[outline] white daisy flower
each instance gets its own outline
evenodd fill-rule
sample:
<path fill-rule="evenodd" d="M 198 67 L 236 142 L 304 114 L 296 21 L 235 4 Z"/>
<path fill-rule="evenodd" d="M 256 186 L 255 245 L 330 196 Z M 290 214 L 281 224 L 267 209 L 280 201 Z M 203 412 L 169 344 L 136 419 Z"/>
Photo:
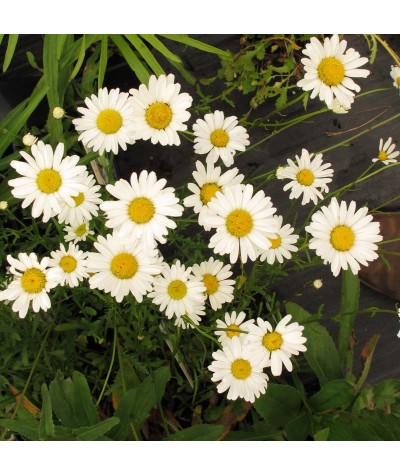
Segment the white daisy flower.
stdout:
<path fill-rule="evenodd" d="M 297 242 L 299 237 L 297 234 L 293 234 L 294 228 L 289 225 L 291 224 L 286 224 L 282 227 L 283 217 L 274 215 L 277 225 L 277 238 L 268 238 L 272 246 L 267 250 L 262 252 L 260 256 L 260 262 L 267 260 L 268 264 L 272 265 L 276 260 L 282 264 L 285 259 L 291 259 L 291 252 L 295 252 L 299 249 L 293 244 Z"/>
<path fill-rule="evenodd" d="M 61 211 L 58 216 L 59 223 L 61 223 L 77 225 L 85 221 L 89 221 L 94 216 L 98 216 L 98 210 L 99 206 L 102 202 L 101 195 L 98 191 L 100 190 L 100 185 L 97 184 L 94 176 L 85 171 L 78 179 L 86 186 L 86 189 L 78 194 L 71 197 L 75 205 L 71 206 L 65 202 L 61 205 Z"/>
<path fill-rule="evenodd" d="M 376 251 L 379 247 L 375 244 L 383 239 L 379 233 L 380 229 L 379 223 L 372 221 L 372 216 L 368 214 L 368 207 L 363 207 L 356 211 L 356 202 L 351 200 L 349 207 L 345 201 L 339 202 L 333 197 L 329 206 L 324 206 L 312 215 L 311 222 L 305 229 L 312 237 L 309 243 L 309 249 L 315 249 L 317 255 L 321 257 L 325 264 L 329 263 L 334 276 L 338 275 L 341 269 L 346 270 L 350 267 L 353 274 L 357 274 L 360 269 L 360 264 L 367 266 L 369 261 L 373 261 L 379 257 Z"/>
<path fill-rule="evenodd" d="M 256 353 L 259 352 L 266 358 L 268 362 L 267 366 L 271 366 L 271 371 L 274 376 L 279 376 L 282 372 L 282 363 L 288 371 L 292 371 L 293 367 L 290 359 L 292 355 L 297 355 L 301 352 L 304 352 L 308 349 L 303 345 L 307 340 L 302 333 L 304 327 L 295 322 L 288 324 L 292 317 L 291 315 L 286 315 L 278 324 L 274 330 L 269 321 L 265 321 L 260 318 L 257 319 L 257 325 L 250 325 L 249 333 L 247 336 L 247 340 L 250 350 Z"/>
<path fill-rule="evenodd" d="M 218 350 L 212 354 L 214 361 L 207 368 L 214 373 L 211 379 L 214 382 L 220 382 L 217 386 L 218 393 L 222 393 L 228 390 L 227 399 L 234 400 L 241 398 L 252 403 L 262 394 L 266 393 L 268 377 L 263 371 L 265 364 L 265 357 L 259 352 L 253 353 L 247 345 L 243 344 L 243 340 L 237 337 L 228 341 L 222 350 Z"/>
<path fill-rule="evenodd" d="M 50 218 L 61 211 L 60 203 L 64 201 L 73 206 L 74 202 L 71 196 L 79 194 L 86 187 L 76 178 L 85 170 L 86 166 L 78 166 L 79 157 L 75 155 L 63 158 L 64 144 L 60 142 L 54 151 L 51 146 L 40 141 L 31 147 L 32 156 L 23 151 L 19 151 L 25 161 L 13 161 L 9 164 L 23 177 L 14 179 L 8 182 L 12 188 L 12 195 L 23 200 L 21 208 L 25 208 L 32 204 L 32 217 L 37 218 L 43 213 L 43 222 L 47 222 Z"/>
<path fill-rule="evenodd" d="M 165 263 L 161 274 L 156 277 L 153 286 L 153 291 L 147 295 L 154 304 L 158 305 L 161 311 L 170 319 L 175 315 L 178 319 L 186 314 L 191 317 L 197 313 L 198 315 L 199 306 L 204 306 L 205 298 L 205 286 L 199 277 L 196 277 L 191 274 L 191 267 L 185 268 L 178 259 L 174 264 L 170 266 Z"/>
<path fill-rule="evenodd" d="M 208 212 L 208 205 L 211 199 L 215 196 L 217 191 L 224 193 L 225 186 L 230 186 L 236 184 L 243 183 L 244 175 L 238 175 L 238 168 L 230 169 L 221 175 L 221 167 L 216 167 L 211 163 L 207 163 L 205 168 L 201 161 L 196 161 L 196 171 L 193 172 L 193 177 L 197 184 L 193 183 L 188 183 L 188 188 L 193 194 L 186 197 L 183 202 L 184 206 L 194 208 L 194 212 L 199 214 L 198 219 L 200 225 L 204 226 L 206 231 L 208 231 L 212 228 L 204 225 L 205 219 L 204 219 Z"/>
<path fill-rule="evenodd" d="M 190 118 L 190 114 L 187 110 L 192 104 L 192 97 L 187 93 L 180 93 L 180 84 L 173 83 L 175 78 L 172 73 L 167 76 L 161 74 L 158 78 L 153 75 L 150 77 L 148 87 L 142 83 L 138 89 L 130 89 L 131 98 L 130 99 L 134 112 L 134 139 L 150 140 L 154 144 L 159 143 L 162 145 L 180 145 L 180 139 L 178 131 L 185 131 L 187 127 L 184 123 Z"/>
<path fill-rule="evenodd" d="M 192 309 L 189 313 L 188 311 L 183 315 L 175 318 L 174 324 L 178 327 L 185 329 L 190 328 L 194 328 L 194 325 L 200 325 L 201 319 L 205 314 L 205 307 L 204 302 L 192 305 Z M 189 322 L 194 322 L 192 323 Z"/>
<path fill-rule="evenodd" d="M 346 114 L 352 108 L 347 104 L 343 104 L 336 98 L 334 98 L 331 109 L 334 113 L 339 114 Z"/>
<path fill-rule="evenodd" d="M 34 135 L 30 133 L 28 133 L 23 136 L 22 141 L 23 145 L 27 147 L 30 147 L 38 141 L 38 138 Z"/>
<path fill-rule="evenodd" d="M 205 114 L 204 119 L 198 119 L 193 127 L 195 137 L 194 142 L 194 151 L 198 154 L 207 154 L 206 159 L 207 163 L 216 163 L 220 156 L 226 167 L 230 167 L 234 162 L 234 156 L 237 151 L 245 151 L 247 145 L 249 145 L 248 135 L 246 129 L 242 126 L 237 125 L 238 121 L 236 116 L 232 116 L 224 118 L 224 113 L 218 110 L 213 113 Z"/>
<path fill-rule="evenodd" d="M 86 271 L 87 263 L 87 253 L 80 250 L 78 246 L 70 243 L 67 250 L 63 244 L 61 244 L 59 250 L 50 252 L 51 258 L 48 264 L 50 268 L 59 268 L 61 271 L 61 278 L 60 285 L 67 285 L 70 287 L 77 287 L 81 281 L 82 281 L 90 276 Z"/>
<path fill-rule="evenodd" d="M 235 280 L 229 280 L 229 278 L 232 274 L 230 265 L 226 265 L 221 261 L 210 257 L 209 260 L 192 266 L 192 272 L 194 276 L 201 278 L 206 288 L 206 294 L 213 310 L 217 310 L 221 308 L 224 303 L 231 302 L 234 298 L 233 294 L 234 290 Z"/>
<path fill-rule="evenodd" d="M 383 139 L 381 137 L 379 144 L 379 150 L 378 157 L 373 158 L 371 162 L 380 162 L 386 165 L 397 162 L 396 158 L 400 155 L 400 151 L 394 151 L 396 145 L 392 141 L 392 137 L 389 137 L 385 143 L 383 143 Z"/>
<path fill-rule="evenodd" d="M 226 346 L 227 343 L 234 337 L 245 338 L 247 334 L 243 332 L 249 332 L 249 327 L 254 321 L 254 319 L 246 320 L 245 322 L 246 313 L 242 311 L 237 314 L 236 310 L 231 312 L 232 313 L 226 312 L 225 315 L 225 321 L 217 319 L 216 322 L 217 327 L 222 329 L 214 332 L 218 337 L 218 340 L 221 342 L 222 346 Z"/>
<path fill-rule="evenodd" d="M 92 94 L 90 98 L 85 98 L 85 103 L 87 107 L 78 107 L 78 110 L 83 116 L 72 121 L 78 133 L 80 133 L 78 139 L 86 147 L 102 154 L 106 151 L 117 154 L 120 146 L 123 150 L 127 150 L 127 144 L 134 144 L 133 138 L 132 123 L 134 112 L 130 102 L 128 93 L 120 93 L 119 88 L 108 91 L 108 88 L 103 88 L 98 91 L 98 95 Z"/>
<path fill-rule="evenodd" d="M 86 241 L 87 236 L 94 235 L 94 231 L 90 230 L 90 226 L 88 220 L 73 226 L 65 226 L 64 231 L 66 234 L 64 238 L 66 242 L 73 241 L 76 243 L 80 241 Z"/>
<path fill-rule="evenodd" d="M 56 268 L 48 269 L 49 258 L 45 257 L 39 262 L 36 254 L 32 253 L 28 254 L 24 253 L 20 253 L 17 260 L 8 254 L 7 259 L 10 265 L 9 272 L 14 275 L 14 278 L 5 290 L 0 292 L 0 300 L 13 301 L 12 310 L 19 313 L 19 318 L 24 318 L 27 314 L 30 304 L 32 304 L 32 310 L 37 313 L 41 309 L 46 311 L 51 307 L 51 303 L 48 292 L 59 284 L 61 276 L 61 270 Z"/>
<path fill-rule="evenodd" d="M 399 90 L 400 93 L 400 67 L 398 66 L 392 65 L 390 75 L 394 82 L 393 81 L 393 86 Z"/>
<path fill-rule="evenodd" d="M 216 228 L 216 232 L 211 238 L 209 245 L 218 255 L 230 254 L 230 263 L 234 263 L 238 260 L 239 254 L 243 263 L 247 262 L 247 258 L 253 261 L 258 257 L 258 249 L 267 250 L 271 245 L 268 238 L 276 238 L 276 223 L 272 216 L 276 209 L 272 207 L 271 197 L 266 197 L 263 191 L 258 191 L 253 197 L 253 186 L 248 184 L 244 186 L 239 184 L 224 188 L 224 194 L 217 192 L 215 197 L 209 203 L 210 214 L 205 218 L 205 225 Z"/>
<path fill-rule="evenodd" d="M 304 65 L 305 73 L 305 77 L 296 84 L 306 91 L 312 90 L 311 99 L 315 98 L 318 95 L 321 101 L 325 101 L 328 107 L 332 108 L 334 96 L 338 99 L 340 103 L 346 107 L 350 107 L 354 96 L 354 91 L 359 92 L 361 88 L 350 78 L 359 77 L 365 78 L 370 74 L 369 70 L 358 68 L 368 62 L 368 58 L 362 57 L 352 47 L 345 52 L 347 45 L 347 41 L 343 40 L 339 41 L 339 36 L 335 34 L 331 38 L 325 37 L 323 45 L 316 37 L 312 37 L 310 41 L 302 52 L 309 58 L 302 58 L 301 61 Z"/>
<path fill-rule="evenodd" d="M 179 199 L 174 194 L 174 188 L 170 187 L 164 188 L 167 180 L 163 179 L 157 180 L 156 173 L 143 170 L 139 176 L 133 172 L 129 182 L 123 179 L 118 180 L 114 185 L 109 184 L 105 186 L 109 193 L 119 201 L 105 201 L 99 206 L 107 215 L 106 227 L 117 229 L 121 235 L 141 239 L 150 247 L 154 247 L 155 241 L 165 244 L 168 228 L 173 229 L 178 225 L 168 217 L 178 217 L 182 215 L 184 208 L 178 204 Z"/>
<path fill-rule="evenodd" d="M 280 174 L 282 178 L 292 180 L 284 186 L 283 191 L 291 190 L 289 199 L 296 199 L 303 195 L 301 204 L 304 205 L 312 201 L 316 204 L 318 200 L 323 198 L 322 192 L 329 192 L 327 184 L 332 181 L 333 169 L 329 168 L 331 164 L 322 162 L 322 154 L 318 154 L 313 158 L 313 153 L 310 154 L 306 149 L 302 149 L 302 153 L 300 157 L 296 155 L 296 164 L 292 159 L 287 159 L 288 165 L 284 167 Z"/>
<path fill-rule="evenodd" d="M 131 293 L 139 303 L 143 301 L 143 296 L 152 290 L 152 285 L 156 276 L 160 273 L 162 267 L 158 260 L 156 249 L 144 248 L 140 241 L 131 237 L 124 239 L 116 232 L 112 234 L 107 234 L 106 237 L 98 236 L 97 241 L 94 245 L 98 252 L 88 252 L 88 272 L 94 273 L 89 280 L 89 284 L 91 289 L 97 288 L 111 294 L 117 302 L 121 302 L 125 296 Z"/>

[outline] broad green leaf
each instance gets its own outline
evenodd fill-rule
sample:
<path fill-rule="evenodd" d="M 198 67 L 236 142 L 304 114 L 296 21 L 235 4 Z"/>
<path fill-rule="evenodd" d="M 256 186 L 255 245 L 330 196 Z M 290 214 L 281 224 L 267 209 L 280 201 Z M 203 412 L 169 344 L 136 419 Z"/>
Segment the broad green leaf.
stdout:
<path fill-rule="evenodd" d="M 269 441 L 284 440 L 283 431 L 272 427 L 266 421 L 260 421 L 262 422 L 257 422 L 250 427 L 248 431 L 242 430 L 238 430 L 232 431 L 228 434 L 221 440 L 226 441 Z"/>
<path fill-rule="evenodd" d="M 39 436 L 41 440 L 46 440 L 54 438 L 54 425 L 52 411 L 52 406 L 51 397 L 47 387 L 44 383 L 42 386 L 42 396 L 43 400 L 41 417 L 40 421 L 39 430 Z"/>
<path fill-rule="evenodd" d="M 102 36 L 101 45 L 99 62 L 98 81 L 98 87 L 100 90 L 103 86 L 103 83 L 105 75 L 108 59 L 108 35 L 104 35 Z"/>
<path fill-rule="evenodd" d="M 322 411 L 338 409 L 344 410 L 354 401 L 354 389 L 350 383 L 343 379 L 328 381 L 323 387 L 308 400 L 309 405 L 317 412 L 322 412 Z"/>
<path fill-rule="evenodd" d="M 72 381 L 65 380 L 61 374 L 58 374 L 49 386 L 49 390 L 52 402 L 54 413 L 64 426 L 71 428 L 78 427 L 78 423 L 74 411 L 74 390 Z"/>
<path fill-rule="evenodd" d="M 130 34 L 125 35 L 125 36 L 138 52 L 151 69 L 156 76 L 160 75 L 165 74 L 164 70 L 151 52 L 145 44 L 138 35 Z"/>
<path fill-rule="evenodd" d="M 150 77 L 150 75 L 148 71 L 137 56 L 137 55 L 131 48 L 121 35 L 112 34 L 111 37 L 112 40 L 132 70 L 136 75 L 140 82 L 147 85 Z"/>
<path fill-rule="evenodd" d="M 302 397 L 299 391 L 292 386 L 282 384 L 270 383 L 268 385 L 266 393 L 257 399 L 253 405 L 256 410 L 271 426 L 276 428 L 283 427 L 290 421 L 299 415 L 302 403 Z"/>
<path fill-rule="evenodd" d="M 315 441 L 327 441 L 329 437 L 330 428 L 325 428 L 316 432 L 313 436 Z"/>
<path fill-rule="evenodd" d="M 375 403 L 377 408 L 382 410 L 386 410 L 392 406 L 396 401 L 400 400 L 400 380 L 395 380 L 385 380 L 375 385 L 374 388 Z"/>
<path fill-rule="evenodd" d="M 181 430 L 167 437 L 165 440 L 172 441 L 217 441 L 224 431 L 225 427 L 223 425 L 203 424 L 199 424 L 193 426 L 186 429 Z"/>
<path fill-rule="evenodd" d="M 28 120 L 31 115 L 46 95 L 48 89 L 42 77 L 38 82 L 29 99 L 23 101 L 13 109 L 7 115 L 0 123 L 0 133 L 2 134 L 0 137 L 0 158 L 5 153 L 11 143 L 15 140 L 15 136 L 17 136 Z M 3 169 L 3 165 L 2 162 L 0 168 Z"/>
<path fill-rule="evenodd" d="M 119 402 L 123 397 L 127 391 L 137 388 L 140 384 L 140 381 L 134 369 L 130 363 L 126 361 L 124 361 L 118 372 L 114 383 L 112 387 L 112 396 L 113 402 L 116 407 L 118 406 Z"/>
<path fill-rule="evenodd" d="M 0 427 L 3 427 L 15 432 L 25 438 L 35 441 L 39 440 L 39 421 L 27 420 L 20 420 L 0 419 Z"/>
<path fill-rule="evenodd" d="M 119 441 L 123 441 L 128 439 L 129 434 L 131 426 L 131 414 L 135 401 L 135 389 L 130 389 L 126 393 L 119 402 L 117 410 L 115 412 L 114 416 L 119 419 L 120 423 L 111 431 L 110 436 L 113 440 Z"/>
<path fill-rule="evenodd" d="M 345 271 L 342 271 L 342 278 L 341 301 L 339 321 L 340 324 L 338 340 L 338 352 L 341 366 L 344 367 L 349 346 L 355 318 L 358 308 L 359 303 L 360 283 L 358 275 L 354 275 L 350 268 Z"/>
<path fill-rule="evenodd" d="M 17 34 L 10 34 L 8 37 L 8 42 L 4 60 L 3 65 L 3 73 L 6 72 L 9 66 L 14 55 L 15 50 L 18 42 L 19 35 Z"/>
<path fill-rule="evenodd" d="M 109 431 L 115 426 L 119 423 L 119 419 L 116 417 L 111 417 L 109 418 L 89 427 L 82 427 L 73 430 L 74 435 L 76 435 L 77 439 L 83 441 L 94 441 L 98 439 Z"/>
<path fill-rule="evenodd" d="M 294 441 L 304 441 L 311 433 L 311 418 L 309 413 L 303 410 L 303 412 L 286 424 L 284 430 L 287 440 Z"/>
<path fill-rule="evenodd" d="M 229 57 L 230 53 L 226 51 L 220 49 L 216 47 L 200 41 L 183 34 L 168 34 L 166 35 L 164 34 L 159 36 L 161 36 L 176 42 L 181 43 L 199 50 L 210 53 L 215 54 L 221 57 Z"/>
<path fill-rule="evenodd" d="M 92 399 L 87 381 L 84 375 L 78 371 L 74 371 L 73 376 L 74 411 L 79 426 L 92 426 L 100 421 L 96 407 L 93 402 Z"/>
<path fill-rule="evenodd" d="M 343 377 L 340 365 L 338 353 L 332 338 L 324 327 L 317 322 L 312 321 L 313 317 L 310 313 L 295 303 L 290 302 L 285 305 L 287 313 L 292 315 L 293 319 L 304 326 L 303 334 L 307 339 L 305 345 L 307 349 L 304 356 L 310 366 L 317 376 L 321 386 L 325 385 L 328 381 L 342 378 Z"/>

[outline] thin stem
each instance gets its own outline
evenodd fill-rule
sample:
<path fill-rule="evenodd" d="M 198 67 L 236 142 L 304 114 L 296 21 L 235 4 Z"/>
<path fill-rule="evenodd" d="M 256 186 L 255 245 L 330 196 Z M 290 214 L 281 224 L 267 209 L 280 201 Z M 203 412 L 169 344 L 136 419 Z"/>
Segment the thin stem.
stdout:
<path fill-rule="evenodd" d="M 114 311 L 114 331 L 113 346 L 111 359 L 108 371 L 99 397 L 96 403 L 96 406 L 98 406 L 105 392 L 112 369 L 114 365 L 116 351 L 117 343 L 117 326 L 115 310 Z"/>
<path fill-rule="evenodd" d="M 374 34 L 374 37 L 384 48 L 394 60 L 399 67 L 400 65 L 400 58 L 397 54 L 388 44 L 388 43 L 381 38 L 380 35 Z"/>

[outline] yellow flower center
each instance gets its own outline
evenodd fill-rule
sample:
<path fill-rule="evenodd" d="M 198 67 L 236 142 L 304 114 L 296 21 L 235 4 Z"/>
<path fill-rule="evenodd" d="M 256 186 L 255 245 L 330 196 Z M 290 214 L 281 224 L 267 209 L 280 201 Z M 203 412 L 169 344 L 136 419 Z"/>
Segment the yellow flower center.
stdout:
<path fill-rule="evenodd" d="M 111 262 L 111 271 L 116 278 L 123 279 L 129 279 L 133 277 L 136 273 L 138 269 L 138 265 L 137 261 L 134 256 L 128 253 L 121 253 L 114 256 Z"/>
<path fill-rule="evenodd" d="M 24 291 L 31 294 L 35 294 L 41 292 L 45 288 L 46 282 L 46 277 L 43 271 L 39 269 L 35 268 L 31 268 L 26 270 L 23 274 L 21 278 L 21 285 Z"/>
<path fill-rule="evenodd" d="M 100 130 L 102 132 L 107 135 L 116 133 L 120 129 L 122 125 L 122 118 L 121 114 L 117 111 L 112 109 L 106 109 L 101 111 L 97 118 L 96 122 L 97 126 Z"/>
<path fill-rule="evenodd" d="M 200 198 L 203 204 L 205 205 L 214 197 L 215 197 L 217 192 L 222 190 L 221 189 L 216 183 L 207 183 L 202 186 L 202 187 L 200 191 Z"/>
<path fill-rule="evenodd" d="M 225 333 L 230 338 L 232 338 L 236 336 L 240 336 L 241 332 L 236 330 L 240 330 L 240 327 L 238 325 L 234 324 L 230 324 L 227 328 L 231 329 Z"/>
<path fill-rule="evenodd" d="M 149 222 L 153 217 L 155 213 L 155 208 L 153 202 L 147 198 L 143 197 L 139 198 L 135 198 L 130 204 L 128 208 L 128 212 L 131 220 L 138 224 L 143 224 Z"/>
<path fill-rule="evenodd" d="M 76 236 L 81 237 L 87 232 L 87 227 L 86 223 L 84 223 L 80 225 L 75 229 L 75 232 Z"/>
<path fill-rule="evenodd" d="M 239 358 L 241 359 L 236 359 L 231 365 L 231 372 L 233 376 L 237 379 L 243 380 L 248 378 L 251 374 L 251 366 L 248 360 L 243 359 Z"/>
<path fill-rule="evenodd" d="M 400 86 L 400 76 L 396 78 L 396 83 L 399 88 Z"/>
<path fill-rule="evenodd" d="M 72 196 L 73 201 L 74 199 L 75 205 L 76 207 L 80 205 L 84 202 L 85 198 L 84 194 L 80 192 L 77 196 Z"/>
<path fill-rule="evenodd" d="M 226 226 L 229 233 L 235 237 L 240 238 L 245 236 L 252 230 L 253 226 L 253 219 L 249 212 L 241 209 L 238 209 L 233 211 L 227 216 L 226 221 Z"/>
<path fill-rule="evenodd" d="M 274 332 L 266 333 L 262 339 L 262 343 L 270 352 L 278 349 L 282 346 L 283 340 L 281 335 L 279 332 L 273 331 Z"/>
<path fill-rule="evenodd" d="M 37 177 L 36 182 L 38 187 L 40 191 L 47 194 L 51 194 L 57 192 L 60 187 L 62 183 L 61 175 L 56 171 L 52 169 L 45 169 L 40 171 Z"/>
<path fill-rule="evenodd" d="M 329 86 L 336 86 L 341 83 L 344 78 L 345 74 L 345 69 L 341 61 L 336 58 L 332 57 L 328 57 L 321 60 L 321 61 L 318 67 L 318 75 L 320 80 L 324 83 Z"/>
<path fill-rule="evenodd" d="M 225 131 L 221 129 L 215 129 L 210 135 L 210 140 L 212 144 L 216 147 L 224 147 L 228 144 L 229 140 L 229 136 L 226 131 Z"/>
<path fill-rule="evenodd" d="M 383 161 L 387 159 L 388 157 L 387 153 L 384 151 L 379 151 L 378 158 L 379 160 Z"/>
<path fill-rule="evenodd" d="M 330 237 L 330 242 L 334 248 L 338 251 L 347 251 L 352 248 L 355 240 L 355 235 L 351 228 L 345 225 L 337 225 L 332 231 Z"/>
<path fill-rule="evenodd" d="M 181 300 L 187 293 L 187 287 L 185 283 L 183 281 L 179 280 L 173 280 L 168 286 L 167 290 L 168 294 L 172 299 L 177 300 Z"/>
<path fill-rule="evenodd" d="M 298 172 L 296 177 L 299 184 L 306 186 L 311 186 L 314 181 L 314 175 L 312 171 L 308 169 L 304 169 Z"/>
<path fill-rule="evenodd" d="M 280 247 L 281 245 L 282 240 L 280 236 L 278 235 L 277 235 L 278 237 L 274 239 L 275 238 L 268 238 L 271 244 L 271 249 L 276 249 Z"/>
<path fill-rule="evenodd" d="M 205 274 L 203 277 L 202 281 L 206 287 L 206 293 L 210 295 L 215 293 L 218 289 L 219 288 L 219 284 L 217 278 L 213 275 L 209 274 Z"/>
<path fill-rule="evenodd" d="M 169 105 L 165 103 L 159 102 L 155 102 L 148 107 L 145 113 L 145 118 L 150 127 L 157 129 L 165 129 L 170 123 L 172 119 L 172 111 Z"/>
<path fill-rule="evenodd" d="M 77 265 L 77 261 L 74 257 L 70 256 L 63 256 L 61 259 L 59 264 L 61 268 L 62 268 L 64 272 L 69 273 L 73 272 L 76 269 Z"/>

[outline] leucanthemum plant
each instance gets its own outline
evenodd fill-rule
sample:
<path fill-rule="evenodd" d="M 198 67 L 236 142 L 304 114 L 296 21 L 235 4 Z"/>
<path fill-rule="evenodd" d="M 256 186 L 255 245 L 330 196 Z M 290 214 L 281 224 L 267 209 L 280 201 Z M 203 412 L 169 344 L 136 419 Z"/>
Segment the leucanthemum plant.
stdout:
<path fill-rule="evenodd" d="M 397 99 L 398 69 L 393 66 L 384 88 L 366 87 L 378 75 L 372 73 L 361 96 L 354 78 L 368 78 L 367 59 L 391 48 L 377 35 L 366 35 L 372 48 L 378 43 L 385 48 L 358 52 L 337 35 L 243 36 L 240 53 L 219 52 L 224 70 L 198 81 L 163 41 L 162 35 L 82 35 L 78 40 L 68 35 L 44 35 L 46 50 L 42 80 L 30 98 L 4 119 L 0 142 L 1 194 L 0 247 L 3 263 L 0 275 L 0 330 L 2 345 L 0 380 L 0 439 L 22 439 L 171 440 L 208 439 L 291 440 L 334 440 L 346 433 L 351 438 L 400 437 L 397 411 L 400 381 L 368 384 L 368 373 L 378 338 L 364 342 L 355 323 L 359 313 L 394 318 L 398 332 L 398 304 L 379 315 L 377 307 L 363 308 L 361 280 L 379 264 L 393 267 L 389 248 L 398 238 L 386 237 L 375 213 L 384 213 L 373 192 L 362 198 L 369 179 L 388 172 L 394 182 L 397 164 L 396 137 L 388 124 L 398 116 L 361 120 L 362 101 L 382 92 Z M 128 60 L 139 82 L 130 77 L 126 90 L 105 86 L 115 51 Z M 36 103 L 40 103 L 47 91 L 49 110 L 44 124 L 24 124 Z M 358 147 L 367 132 L 372 135 L 383 126 L 376 157 Z M 230 92 L 252 94 L 249 111 L 241 116 L 229 97 Z M 207 94 L 207 83 L 218 77 L 226 80 L 226 90 L 215 97 Z M 163 71 L 160 54 L 194 87 Z M 183 35 L 165 35 L 172 45 L 174 37 L 189 49 L 202 43 Z M 361 371 L 356 374 L 352 365 L 362 344 Z M 315 143 L 308 140 L 299 124 L 311 128 Z M 351 173 L 347 173 L 344 152 L 351 153 Z M 252 149 L 262 154 L 262 160 L 252 161 Z M 366 169 L 353 178 L 362 159 Z M 184 146 L 184 158 L 175 154 L 179 145 Z M 54 62 L 58 73 L 46 78 Z M 340 282 L 342 295 L 331 299 Z M 327 118 L 321 131 L 317 117 Z M 318 96 L 324 104 L 306 102 Z M 202 44 L 203 52 L 219 51 Z M 221 112 L 228 103 L 233 112 Z M 269 111 L 262 109 L 263 94 Z M 326 130 L 329 122 L 339 130 Z M 331 322 L 339 329 L 331 334 Z"/>

